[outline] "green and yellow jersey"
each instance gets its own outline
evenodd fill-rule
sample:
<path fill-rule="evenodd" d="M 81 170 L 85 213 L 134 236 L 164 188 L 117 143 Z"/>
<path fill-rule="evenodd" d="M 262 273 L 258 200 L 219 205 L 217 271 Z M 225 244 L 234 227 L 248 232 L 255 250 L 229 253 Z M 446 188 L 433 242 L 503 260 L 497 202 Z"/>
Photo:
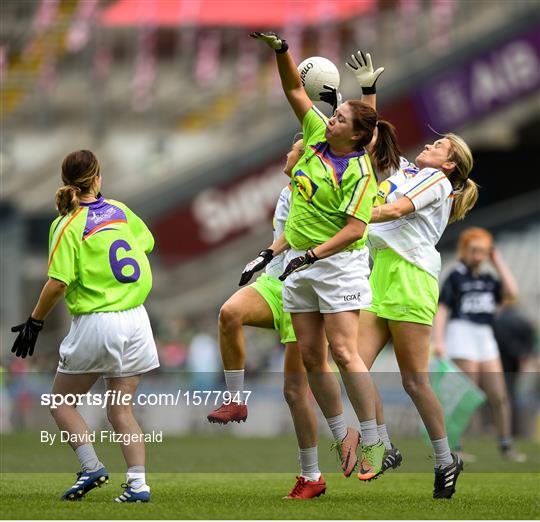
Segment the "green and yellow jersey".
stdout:
<path fill-rule="evenodd" d="M 141 305 L 145 300 L 152 286 L 152 274 L 147 255 L 153 249 L 154 239 L 144 222 L 123 203 L 101 197 L 97 201 L 90 203 L 81 203 L 79 208 L 70 214 L 56 218 L 51 225 L 49 235 L 49 251 L 48 276 L 64 282 L 67 286 L 65 298 L 69 312 L 74 315 L 111 311 L 122 311 Z"/>
<path fill-rule="evenodd" d="M 346 225 L 348 215 L 369 224 L 372 209 L 377 193 L 377 183 L 368 154 L 363 150 L 343 156 L 334 155 L 325 139 L 326 119 L 314 106 L 305 114 L 303 122 L 303 137 L 305 152 L 294 168 L 291 177 L 292 187 L 291 208 L 285 227 L 286 238 L 291 247 L 300 250 L 312 248 L 323 243 L 332 237 Z M 366 244 L 367 228 L 361 239 L 348 246 L 346 250 L 360 249 Z"/>

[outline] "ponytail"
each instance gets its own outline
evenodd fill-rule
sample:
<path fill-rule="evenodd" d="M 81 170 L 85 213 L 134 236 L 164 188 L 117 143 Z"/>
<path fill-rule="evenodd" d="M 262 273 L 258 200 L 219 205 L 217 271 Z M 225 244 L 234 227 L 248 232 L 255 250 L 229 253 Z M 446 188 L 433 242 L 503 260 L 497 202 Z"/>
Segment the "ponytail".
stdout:
<path fill-rule="evenodd" d="M 394 126 L 390 122 L 383 120 L 378 120 L 377 125 L 377 134 L 376 141 L 372 150 L 372 154 L 377 172 L 387 172 L 392 173 L 399 169 L 401 152 L 398 144 L 396 130 Z"/>
<path fill-rule="evenodd" d="M 462 189 L 454 193 L 454 198 L 451 212 L 449 222 L 450 223 L 463 219 L 466 215 L 474 206 L 478 198 L 478 186 L 474 181 L 469 178 L 467 178 Z"/>
<path fill-rule="evenodd" d="M 468 177 L 473 167 L 473 158 L 471 150 L 463 139 L 459 136 L 452 133 L 442 135 L 450 141 L 449 160 L 455 163 L 455 169 L 447 176 L 454 190 L 454 198 L 449 223 L 463 219 L 475 204 L 478 198 L 478 185 Z"/>
<path fill-rule="evenodd" d="M 97 194 L 99 187 L 100 166 L 98 161 L 94 154 L 88 150 L 81 150 L 70 153 L 65 159 L 62 164 L 62 173 L 61 175 L 64 186 L 59 188 L 56 193 L 56 205 L 60 215 L 65 215 L 70 213 L 78 208 L 81 194 L 85 194 L 93 192 Z"/>
<path fill-rule="evenodd" d="M 81 189 L 72 185 L 66 185 L 58 189 L 56 193 L 56 206 L 60 215 L 64 216 L 76 210 L 79 206 L 79 196 L 81 193 Z"/>

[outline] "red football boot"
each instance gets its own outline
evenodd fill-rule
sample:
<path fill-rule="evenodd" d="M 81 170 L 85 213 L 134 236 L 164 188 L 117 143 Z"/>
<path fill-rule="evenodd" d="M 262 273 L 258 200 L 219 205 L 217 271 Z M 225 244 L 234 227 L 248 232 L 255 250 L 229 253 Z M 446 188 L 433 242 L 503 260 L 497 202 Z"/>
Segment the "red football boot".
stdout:
<path fill-rule="evenodd" d="M 212 423 L 226 424 L 230 422 L 245 422 L 247 418 L 248 413 L 246 405 L 232 402 L 229 404 L 223 404 L 207 416 L 208 421 Z"/>
<path fill-rule="evenodd" d="M 282 498 L 287 499 L 311 499 L 319 496 L 325 493 L 326 489 L 326 483 L 322 474 L 317 481 L 310 481 L 300 476 L 296 476 L 297 482 L 289 494 Z"/>

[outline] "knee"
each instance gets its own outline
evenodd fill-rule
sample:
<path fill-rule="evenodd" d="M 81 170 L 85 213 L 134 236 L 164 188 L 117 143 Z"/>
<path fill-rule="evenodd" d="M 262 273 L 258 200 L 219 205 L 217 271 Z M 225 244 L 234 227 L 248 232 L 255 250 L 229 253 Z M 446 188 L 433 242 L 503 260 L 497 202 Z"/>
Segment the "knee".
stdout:
<path fill-rule="evenodd" d="M 497 409 L 501 409 L 508 406 L 508 398 L 505 392 L 503 391 L 496 391 L 498 392 L 492 394 L 488 398 L 488 400 L 492 407 Z"/>
<path fill-rule="evenodd" d="M 49 411 L 54 420 L 56 420 L 59 418 L 60 414 L 59 410 L 58 412 L 58 407 L 49 406 Z"/>
<path fill-rule="evenodd" d="M 332 354 L 334 361 L 340 369 L 345 368 L 345 369 L 349 367 L 353 361 L 354 357 L 353 353 L 343 347 L 332 347 Z"/>
<path fill-rule="evenodd" d="M 302 375 L 303 376 L 296 376 L 291 379 L 287 379 L 284 386 L 283 392 L 285 400 L 291 408 L 307 399 L 308 386 L 306 377 Z"/>
<path fill-rule="evenodd" d="M 50 413 L 54 420 L 56 420 L 62 417 L 64 413 L 69 412 L 70 410 L 74 411 L 76 409 L 75 406 L 70 406 L 63 404 L 57 406 L 53 405 L 49 406 L 49 409 Z"/>
<path fill-rule="evenodd" d="M 110 423 L 114 426 L 122 424 L 131 414 L 130 410 L 123 407 L 109 406 L 107 409 L 107 417 Z"/>
<path fill-rule="evenodd" d="M 323 371 L 326 362 L 325 358 L 325 354 L 321 354 L 307 346 L 303 345 L 299 343 L 299 348 L 301 351 L 302 361 L 307 371 L 310 372 Z"/>
<path fill-rule="evenodd" d="M 427 374 L 421 373 L 410 375 L 402 376 L 402 383 L 405 390 L 408 395 L 413 398 L 417 397 L 421 395 L 425 392 L 426 387 L 430 387 L 429 379 Z"/>
<path fill-rule="evenodd" d="M 234 305 L 227 302 L 221 308 L 219 314 L 219 326 L 220 330 L 229 330 L 235 328 L 242 327 L 243 315 L 240 309 Z"/>

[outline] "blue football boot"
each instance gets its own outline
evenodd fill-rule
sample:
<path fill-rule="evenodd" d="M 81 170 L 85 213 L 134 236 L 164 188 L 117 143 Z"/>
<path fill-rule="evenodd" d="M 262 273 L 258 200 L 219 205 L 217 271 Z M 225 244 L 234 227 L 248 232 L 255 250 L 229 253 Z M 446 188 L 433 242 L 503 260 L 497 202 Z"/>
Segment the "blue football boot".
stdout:
<path fill-rule="evenodd" d="M 124 483 L 120 486 L 124 488 L 124 492 L 119 496 L 114 499 L 117 502 L 150 502 L 150 489 L 148 485 L 144 484 L 138 488 L 133 488 L 128 484 Z"/>
<path fill-rule="evenodd" d="M 71 500 L 69 501 L 80 500 L 88 492 L 93 489 L 107 483 L 109 478 L 108 472 L 104 466 L 96 471 L 92 472 L 87 472 L 81 471 L 77 473 L 77 479 L 74 485 L 62 495 L 61 500 Z"/>

